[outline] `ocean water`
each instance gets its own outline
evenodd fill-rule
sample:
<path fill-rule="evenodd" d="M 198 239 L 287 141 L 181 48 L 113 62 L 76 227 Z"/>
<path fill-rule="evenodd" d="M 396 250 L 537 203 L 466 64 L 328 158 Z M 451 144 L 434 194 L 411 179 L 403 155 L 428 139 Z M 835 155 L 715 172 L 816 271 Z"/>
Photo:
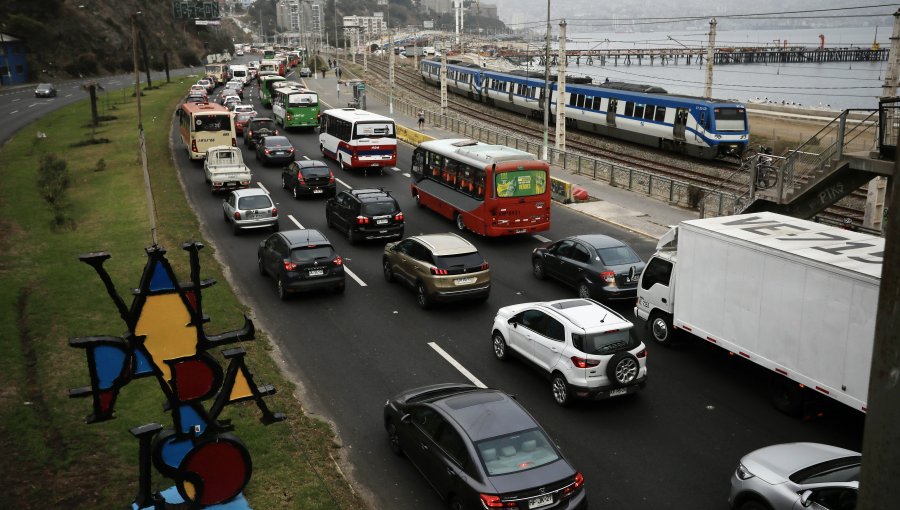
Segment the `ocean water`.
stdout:
<path fill-rule="evenodd" d="M 887 66 L 886 62 L 849 62 L 719 65 L 714 68 L 713 97 L 750 102 L 773 102 L 841 110 L 850 108 L 877 109 Z M 594 65 L 587 65 L 584 58 L 578 66 L 571 58 L 566 72 L 570 76 L 589 76 L 597 83 L 602 83 L 605 79 L 657 85 L 673 93 L 699 96 L 703 94 L 706 66 L 697 64 L 685 65 L 683 58 L 678 65 L 660 65 L 657 59 L 651 67 L 646 57 L 642 64 L 623 65 L 621 58 L 617 67 L 608 59 L 605 66 L 599 66 L 599 59 L 594 59 Z M 860 28 L 833 28 L 738 31 L 717 31 L 716 46 L 782 46 L 785 39 L 789 46 L 819 47 L 820 35 L 824 35 L 826 48 L 847 47 L 869 48 L 876 38 L 875 27 Z M 567 33 L 567 49 L 645 48 L 706 47 L 708 27 L 699 27 L 694 31 L 622 33 Z M 877 40 L 883 48 L 889 48 L 890 26 L 878 27 Z"/>

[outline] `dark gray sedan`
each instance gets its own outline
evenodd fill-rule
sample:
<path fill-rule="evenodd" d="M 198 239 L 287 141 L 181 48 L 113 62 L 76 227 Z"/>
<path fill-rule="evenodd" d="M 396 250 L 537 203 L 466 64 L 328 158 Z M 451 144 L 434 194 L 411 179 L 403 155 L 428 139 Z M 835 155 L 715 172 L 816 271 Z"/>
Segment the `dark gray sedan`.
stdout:
<path fill-rule="evenodd" d="M 34 89 L 35 97 L 56 97 L 58 92 L 56 88 L 53 84 L 49 83 L 41 83 Z"/>
<path fill-rule="evenodd" d="M 605 235 L 595 234 L 568 237 L 543 248 L 533 249 L 532 260 L 533 275 L 539 279 L 550 277 L 558 280 L 577 289 L 579 297 L 599 299 L 604 301 L 619 300 L 633 300 L 636 296 L 637 284 L 645 265 L 644 261 L 627 245 L 621 241 Z"/>
<path fill-rule="evenodd" d="M 284 166 L 289 164 L 295 160 L 295 150 L 286 136 L 266 136 L 257 143 L 256 150 L 256 159 L 260 161 L 265 165 L 280 165 Z"/>
<path fill-rule="evenodd" d="M 583 476 L 565 459 L 540 425 L 517 401 L 501 391 L 468 385 L 447 383 L 407 390 L 389 399 L 384 405 L 384 423 L 392 452 L 407 456 L 453 510 L 495 508 L 574 510 L 588 509 Z"/>

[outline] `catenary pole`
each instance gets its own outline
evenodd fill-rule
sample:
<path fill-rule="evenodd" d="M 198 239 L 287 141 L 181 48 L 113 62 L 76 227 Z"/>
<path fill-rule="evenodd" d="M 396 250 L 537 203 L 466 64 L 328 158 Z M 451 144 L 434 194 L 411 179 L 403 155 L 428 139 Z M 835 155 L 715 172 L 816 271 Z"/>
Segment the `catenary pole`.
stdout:
<path fill-rule="evenodd" d="M 549 127 L 549 96 L 550 88 L 549 84 L 550 48 L 551 29 L 550 22 L 550 10 L 551 0 L 547 0 L 547 13 L 546 32 L 545 45 L 544 88 L 543 101 L 542 105 L 544 112 L 543 148 L 542 159 L 549 162 L 549 149 L 548 145 Z"/>
<path fill-rule="evenodd" d="M 716 19 L 712 18 L 709 23 L 710 27 L 707 54 L 706 72 L 704 92 L 704 98 L 710 99 L 712 97 L 713 75 L 713 69 L 715 50 L 716 27 L 717 23 Z"/>
<path fill-rule="evenodd" d="M 565 94 L 566 82 L 566 70 L 567 60 L 565 51 L 566 29 L 566 22 L 564 18 L 559 25 L 559 67 L 557 84 L 556 119 L 556 134 L 555 147 L 558 152 L 565 151 L 565 140 L 566 134 L 565 127 L 565 120 L 566 98 Z"/>

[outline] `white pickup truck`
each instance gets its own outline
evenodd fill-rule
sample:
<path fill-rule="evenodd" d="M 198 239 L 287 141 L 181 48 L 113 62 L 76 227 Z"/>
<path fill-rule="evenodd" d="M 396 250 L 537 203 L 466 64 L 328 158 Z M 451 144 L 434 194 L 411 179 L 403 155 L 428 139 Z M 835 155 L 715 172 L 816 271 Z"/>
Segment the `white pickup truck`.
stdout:
<path fill-rule="evenodd" d="M 224 145 L 212 147 L 207 150 L 204 163 L 205 181 L 210 184 L 212 193 L 227 190 L 246 188 L 250 186 L 252 176 L 249 167 L 244 164 L 241 151 L 239 148 Z"/>

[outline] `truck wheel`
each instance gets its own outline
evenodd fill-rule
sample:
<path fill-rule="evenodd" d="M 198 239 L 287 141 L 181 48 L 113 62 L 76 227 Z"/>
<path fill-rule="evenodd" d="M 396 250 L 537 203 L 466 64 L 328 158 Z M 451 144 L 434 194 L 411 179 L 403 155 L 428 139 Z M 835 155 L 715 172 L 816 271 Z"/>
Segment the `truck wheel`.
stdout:
<path fill-rule="evenodd" d="M 772 404 L 779 411 L 789 416 L 797 418 L 801 417 L 805 408 L 806 396 L 804 391 L 799 384 L 783 376 L 772 373 L 768 382 L 769 397 Z"/>
<path fill-rule="evenodd" d="M 611 383 L 617 386 L 626 386 L 632 382 L 637 378 L 640 368 L 639 362 L 636 357 L 627 351 L 616 353 L 608 362 L 606 372 Z"/>
<path fill-rule="evenodd" d="M 660 312 L 656 312 L 652 314 L 648 323 L 648 327 L 653 338 L 659 345 L 670 346 L 672 343 L 674 332 L 671 318 L 667 314 Z"/>

